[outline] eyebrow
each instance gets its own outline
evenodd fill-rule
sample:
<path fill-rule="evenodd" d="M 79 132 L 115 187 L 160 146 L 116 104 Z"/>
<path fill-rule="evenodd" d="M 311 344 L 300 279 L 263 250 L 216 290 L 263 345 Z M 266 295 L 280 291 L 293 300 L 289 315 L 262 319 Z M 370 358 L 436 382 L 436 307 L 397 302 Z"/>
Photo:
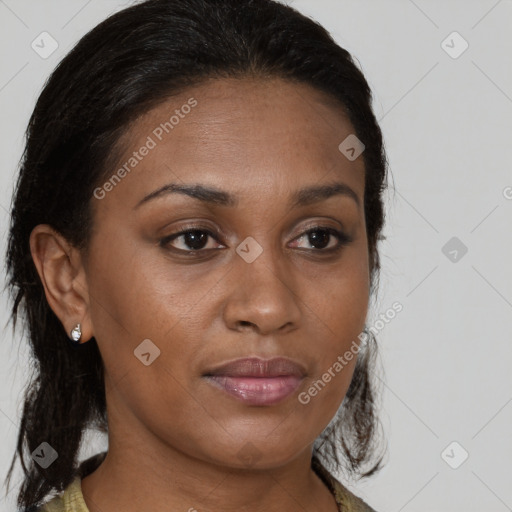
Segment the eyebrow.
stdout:
<path fill-rule="evenodd" d="M 163 186 L 147 195 L 137 203 L 134 209 L 138 208 L 143 204 L 165 195 L 175 193 L 185 195 L 203 202 L 215 205 L 234 207 L 239 204 L 239 199 L 227 192 L 214 187 L 200 184 L 180 184 L 172 183 Z M 344 183 L 338 182 L 334 182 L 323 185 L 316 185 L 303 188 L 294 192 L 290 200 L 291 207 L 295 208 L 308 205 L 325 200 L 337 195 L 345 196 L 353 199 L 359 208 L 361 206 L 359 197 L 351 187 Z"/>

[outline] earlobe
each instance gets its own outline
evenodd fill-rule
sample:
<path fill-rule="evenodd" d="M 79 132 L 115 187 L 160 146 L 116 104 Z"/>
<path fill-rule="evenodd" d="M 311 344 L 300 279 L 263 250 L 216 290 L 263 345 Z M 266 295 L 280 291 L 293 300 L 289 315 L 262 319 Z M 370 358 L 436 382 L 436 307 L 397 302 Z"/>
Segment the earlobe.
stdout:
<path fill-rule="evenodd" d="M 89 316 L 89 299 L 84 270 L 78 249 L 73 246 L 60 234 L 47 224 L 40 224 L 33 229 L 29 240 L 31 255 L 45 291 L 46 298 L 50 307 L 61 322 L 68 337 L 71 338 L 71 331 L 79 322 L 81 325 L 81 340 L 86 341 L 93 336 Z"/>

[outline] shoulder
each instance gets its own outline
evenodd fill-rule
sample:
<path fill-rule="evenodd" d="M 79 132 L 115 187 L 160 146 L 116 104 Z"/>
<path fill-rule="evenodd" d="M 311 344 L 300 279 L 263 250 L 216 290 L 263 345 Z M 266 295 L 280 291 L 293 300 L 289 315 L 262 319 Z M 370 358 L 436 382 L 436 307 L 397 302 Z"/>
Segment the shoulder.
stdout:
<path fill-rule="evenodd" d="M 49 501 L 38 508 L 37 508 L 32 511 L 25 511 L 28 512 L 89 512 L 82 495 L 81 486 L 81 480 L 80 476 L 76 476 L 74 479 L 62 493 L 54 497 Z"/>
<path fill-rule="evenodd" d="M 334 478 L 328 470 L 324 467 L 322 465 L 317 458 L 313 458 L 312 463 L 312 467 L 324 482 L 333 494 L 340 511 L 347 512 L 377 512 L 372 508 L 366 502 L 347 489 L 341 482 Z"/>
<path fill-rule="evenodd" d="M 83 497 L 81 483 L 82 479 L 97 468 L 105 458 L 107 451 L 91 456 L 81 463 L 78 469 L 74 472 L 74 476 L 71 482 L 65 489 L 45 503 L 41 505 L 34 505 L 18 512 L 89 512 Z"/>
<path fill-rule="evenodd" d="M 369 506 L 366 502 L 359 497 L 355 495 L 339 482 L 336 480 L 334 480 L 334 485 L 335 497 L 337 501 L 341 506 L 341 510 L 346 510 L 352 512 L 377 512 L 373 508 Z"/>

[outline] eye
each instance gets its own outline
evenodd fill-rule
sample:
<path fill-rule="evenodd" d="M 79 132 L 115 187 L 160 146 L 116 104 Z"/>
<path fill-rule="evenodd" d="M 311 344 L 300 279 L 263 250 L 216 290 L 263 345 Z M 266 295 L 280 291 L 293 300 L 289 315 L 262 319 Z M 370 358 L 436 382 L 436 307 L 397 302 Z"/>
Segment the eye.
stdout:
<path fill-rule="evenodd" d="M 331 227 L 313 226 L 305 232 L 299 237 L 294 240 L 300 242 L 304 241 L 312 246 L 312 250 L 310 247 L 306 247 L 307 250 L 326 252 L 336 251 L 349 244 L 353 239 L 341 231 Z M 338 241 L 329 247 L 329 244 L 333 237 Z"/>
<path fill-rule="evenodd" d="M 160 246 L 165 248 L 170 246 L 179 252 L 188 253 L 198 252 L 203 250 L 216 249 L 215 245 L 208 247 L 208 243 L 209 239 L 217 240 L 216 236 L 210 229 L 200 226 L 186 226 L 181 230 L 164 238 L 160 242 Z"/>
<path fill-rule="evenodd" d="M 163 238 L 160 242 L 160 246 L 166 248 L 185 254 L 191 254 L 218 248 L 226 248 L 218 242 L 218 235 L 211 230 L 203 226 L 190 225 L 183 228 L 179 231 Z M 341 231 L 331 227 L 321 226 L 313 226 L 294 240 L 292 247 L 298 247 L 297 243 L 305 242 L 313 247 L 305 247 L 304 250 L 308 250 L 316 252 L 330 252 L 339 250 L 344 246 L 348 245 L 353 239 Z M 334 244 L 331 243 L 334 237 Z M 217 241 L 217 245 L 212 241 Z"/>

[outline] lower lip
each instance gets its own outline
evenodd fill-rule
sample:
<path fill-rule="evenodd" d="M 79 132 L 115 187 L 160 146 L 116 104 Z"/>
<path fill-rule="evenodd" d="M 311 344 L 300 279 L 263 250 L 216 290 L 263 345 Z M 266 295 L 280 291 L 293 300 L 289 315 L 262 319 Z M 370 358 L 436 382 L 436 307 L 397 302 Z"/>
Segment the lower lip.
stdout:
<path fill-rule="evenodd" d="M 230 395 L 249 405 L 272 405 L 282 401 L 294 393 L 300 385 L 302 378 L 297 376 L 291 376 L 265 377 L 238 377 L 216 376 L 207 376 L 207 380 Z"/>

